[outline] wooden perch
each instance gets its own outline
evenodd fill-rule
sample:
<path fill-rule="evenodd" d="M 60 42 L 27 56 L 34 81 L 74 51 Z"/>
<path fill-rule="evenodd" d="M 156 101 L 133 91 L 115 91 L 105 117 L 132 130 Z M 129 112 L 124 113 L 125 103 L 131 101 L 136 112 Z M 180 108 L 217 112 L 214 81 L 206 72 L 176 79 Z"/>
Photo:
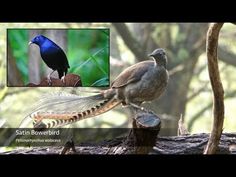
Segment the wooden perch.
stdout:
<path fill-rule="evenodd" d="M 112 147 L 107 150 L 106 154 L 124 154 L 122 153 L 127 152 L 130 154 L 148 154 L 152 149 L 155 144 L 159 132 L 161 127 L 161 120 L 156 114 L 151 111 L 145 110 L 135 107 L 132 106 L 131 109 L 133 112 L 134 117 L 133 122 L 133 126 L 129 134 L 125 140 L 119 145 L 115 147 Z M 64 147 L 60 153 L 61 154 L 68 154 L 68 152 L 72 149 L 75 153 L 75 149 L 73 140 L 69 140 Z"/>
<path fill-rule="evenodd" d="M 135 116 L 133 120 L 132 138 L 134 139 L 134 153 L 137 154 L 148 154 L 152 149 L 154 145 L 155 147 L 155 143 L 157 139 L 157 136 L 160 130 L 161 126 L 161 120 L 157 115 L 152 112 L 148 112 L 138 109 L 133 108 L 135 113 Z"/>
<path fill-rule="evenodd" d="M 65 83 L 62 82 L 61 79 L 51 78 L 52 83 L 50 84 L 52 85 L 49 85 L 48 80 L 47 78 L 43 78 L 41 82 L 39 83 L 41 84 L 38 84 L 30 83 L 25 86 L 32 87 L 77 87 L 82 86 L 82 84 L 81 77 L 79 75 L 71 74 L 67 74 L 65 77 Z"/>
<path fill-rule="evenodd" d="M 224 119 L 224 92 L 220 77 L 218 65 L 217 56 L 218 40 L 220 29 L 222 28 L 223 24 L 224 23 L 214 23 L 209 26 L 209 27 L 207 35 L 206 50 L 208 62 L 208 70 L 212 88 L 213 92 L 213 124 L 210 136 L 208 143 L 204 152 L 204 154 L 212 154 L 216 153 L 220 139 L 222 132 L 223 125 Z"/>

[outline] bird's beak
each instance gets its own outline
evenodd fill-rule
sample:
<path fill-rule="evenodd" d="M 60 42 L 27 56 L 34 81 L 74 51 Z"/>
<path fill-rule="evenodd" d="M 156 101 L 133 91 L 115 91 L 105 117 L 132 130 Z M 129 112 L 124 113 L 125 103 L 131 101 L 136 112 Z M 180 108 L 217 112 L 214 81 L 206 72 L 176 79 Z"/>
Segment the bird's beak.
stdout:
<path fill-rule="evenodd" d="M 148 57 L 153 57 L 153 55 L 151 54 L 149 54 Z"/>
<path fill-rule="evenodd" d="M 33 42 L 30 41 L 28 44 L 29 45 L 31 45 Z"/>

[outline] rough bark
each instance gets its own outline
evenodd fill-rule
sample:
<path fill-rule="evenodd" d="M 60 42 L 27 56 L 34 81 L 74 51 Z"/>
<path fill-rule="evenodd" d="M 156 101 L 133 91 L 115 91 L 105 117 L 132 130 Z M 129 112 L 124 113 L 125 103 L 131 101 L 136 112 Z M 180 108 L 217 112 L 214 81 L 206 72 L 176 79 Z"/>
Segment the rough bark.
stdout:
<path fill-rule="evenodd" d="M 211 84 L 213 92 L 213 126 L 211 132 L 210 138 L 208 142 L 207 146 L 204 152 L 204 154 L 212 154 L 216 153 L 217 147 L 218 146 L 222 131 L 224 119 L 224 92 L 220 77 L 220 75 L 218 65 L 217 56 L 218 40 L 220 29 L 222 28 L 223 24 L 224 23 L 215 23 L 211 24 L 208 30 L 207 37 L 206 50 L 208 62 L 208 70 Z"/>
<path fill-rule="evenodd" d="M 210 134 L 200 133 L 202 134 L 185 135 L 181 136 L 163 137 L 158 137 L 155 145 L 152 150 L 149 154 L 157 155 L 160 154 L 202 154 L 203 150 L 207 143 Z M 75 147 L 76 152 L 70 151 L 69 154 L 109 154 L 106 152 L 110 151 L 109 156 L 110 155 L 117 154 L 128 154 L 133 153 L 133 147 L 127 147 L 121 146 L 126 139 L 126 137 L 117 138 L 112 140 L 105 140 L 101 142 L 95 143 L 88 142 L 81 143 Z M 5 152 L 0 154 L 35 154 L 39 155 L 54 154 L 58 154 L 62 151 L 62 147 L 32 147 L 30 148 L 22 148 L 10 151 Z M 217 154 L 235 154 L 236 134 L 234 133 L 223 133 L 220 140 L 220 143 L 217 150 Z M 110 152 L 111 147 L 112 148 L 117 150 L 114 152 Z"/>

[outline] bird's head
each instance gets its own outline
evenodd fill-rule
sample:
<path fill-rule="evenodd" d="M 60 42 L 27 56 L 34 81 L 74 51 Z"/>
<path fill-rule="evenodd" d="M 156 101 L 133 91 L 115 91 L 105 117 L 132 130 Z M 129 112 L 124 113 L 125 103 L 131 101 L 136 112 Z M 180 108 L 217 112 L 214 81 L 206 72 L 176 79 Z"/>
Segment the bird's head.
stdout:
<path fill-rule="evenodd" d="M 42 45 L 45 41 L 45 39 L 48 39 L 44 36 L 42 35 L 38 35 L 32 39 L 29 43 L 29 45 L 33 43 L 38 45 Z"/>
<path fill-rule="evenodd" d="M 153 58 L 157 65 L 158 64 L 164 66 L 166 69 L 167 59 L 167 58 L 165 50 L 161 48 L 157 48 L 159 49 L 156 49 L 150 54 L 148 56 Z"/>

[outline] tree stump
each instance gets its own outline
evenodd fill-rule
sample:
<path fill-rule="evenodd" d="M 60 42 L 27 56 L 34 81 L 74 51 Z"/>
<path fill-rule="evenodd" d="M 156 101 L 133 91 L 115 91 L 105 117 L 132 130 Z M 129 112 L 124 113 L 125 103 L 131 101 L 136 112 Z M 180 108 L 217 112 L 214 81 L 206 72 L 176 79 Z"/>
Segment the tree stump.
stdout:
<path fill-rule="evenodd" d="M 71 74 L 67 74 L 64 79 L 65 81 L 65 83 L 63 83 L 61 79 L 51 78 L 51 83 L 49 86 L 48 79 L 46 77 L 42 79 L 42 80 L 39 84 L 31 83 L 30 83 L 25 86 L 30 87 L 78 87 L 82 86 L 82 84 L 81 77 L 79 75 Z"/>

